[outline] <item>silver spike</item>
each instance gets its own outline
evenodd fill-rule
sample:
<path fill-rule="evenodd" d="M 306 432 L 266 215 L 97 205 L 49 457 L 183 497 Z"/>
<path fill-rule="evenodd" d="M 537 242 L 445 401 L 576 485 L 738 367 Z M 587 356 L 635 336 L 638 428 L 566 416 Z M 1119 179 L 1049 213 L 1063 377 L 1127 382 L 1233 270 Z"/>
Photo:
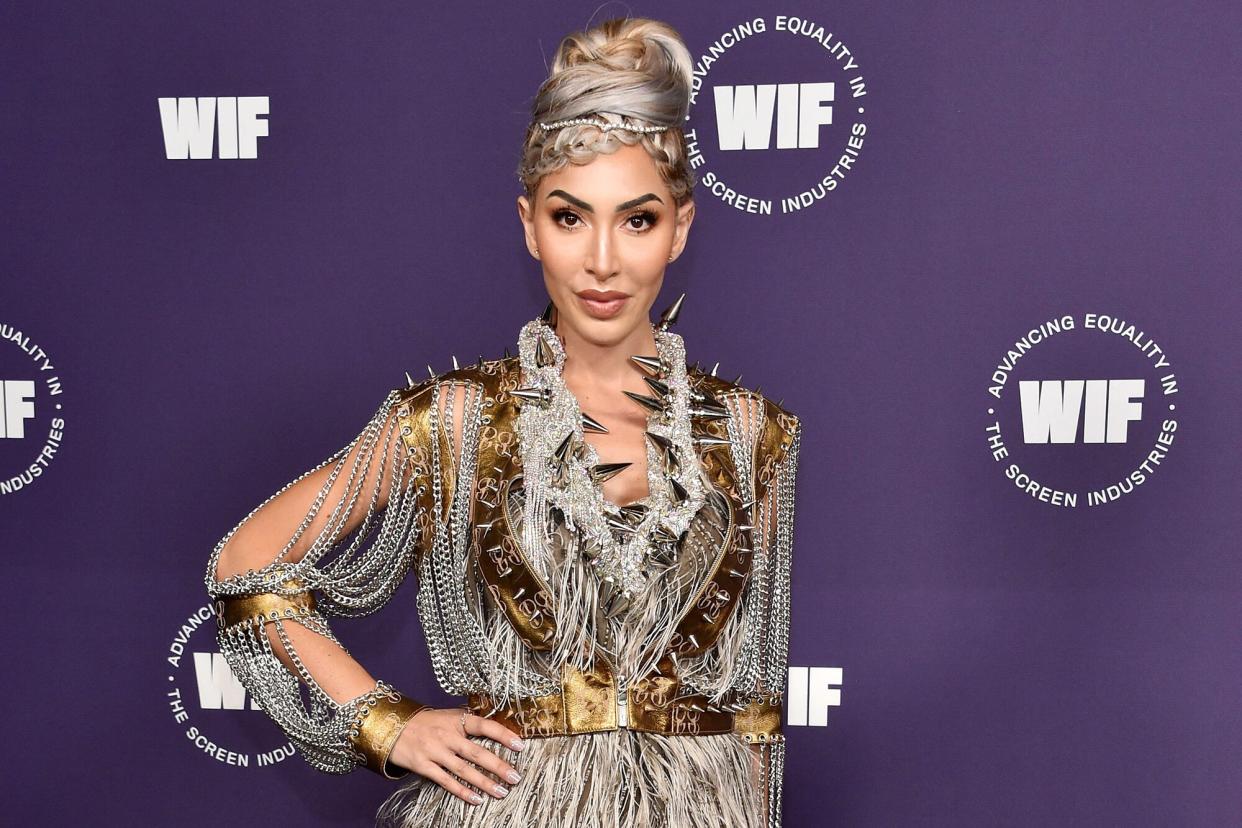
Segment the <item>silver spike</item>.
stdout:
<path fill-rule="evenodd" d="M 607 428 L 601 424 L 584 411 L 581 414 L 582 426 L 584 430 L 602 433 L 609 433 Z"/>
<path fill-rule="evenodd" d="M 716 378 L 717 372 L 720 364 L 718 360 L 711 370 L 710 375 Z"/>
<path fill-rule="evenodd" d="M 426 366 L 429 376 L 434 379 L 436 376 L 435 372 L 428 363 Z"/>
<path fill-rule="evenodd" d="M 545 323 L 550 325 L 552 321 L 554 306 L 553 302 L 549 301 L 541 316 L 541 320 Z"/>
<path fill-rule="evenodd" d="M 550 402 L 552 395 L 552 389 L 531 387 L 513 389 L 510 394 L 520 399 L 540 402 L 545 403 Z"/>
<path fill-rule="evenodd" d="M 674 450 L 670 450 L 665 453 L 664 458 L 665 462 L 663 471 L 666 476 L 677 474 L 681 467 L 679 459 Z"/>
<path fill-rule="evenodd" d="M 672 492 L 672 496 L 674 503 L 679 504 L 685 502 L 689 496 L 685 488 L 674 478 L 668 478 Z"/>
<path fill-rule="evenodd" d="M 723 408 L 711 406 L 706 407 L 697 405 L 690 408 L 690 412 L 691 416 L 697 416 L 709 419 L 725 419 L 730 417 L 729 411 Z"/>
<path fill-rule="evenodd" d="M 660 376 L 667 373 L 667 366 L 659 356 L 631 355 L 630 359 L 634 361 L 646 371 L 655 376 Z"/>
<path fill-rule="evenodd" d="M 672 441 L 668 438 L 662 435 L 647 430 L 643 432 L 653 444 L 663 451 L 666 452 L 673 447 Z"/>
<path fill-rule="evenodd" d="M 566 462 L 574 433 L 573 431 L 570 431 L 554 452 L 554 456 L 559 463 L 563 464 Z"/>
<path fill-rule="evenodd" d="M 603 482 L 611 478 L 631 465 L 631 462 L 622 462 L 618 463 L 602 463 L 592 466 L 589 471 L 593 480 L 597 482 Z"/>
<path fill-rule="evenodd" d="M 678 536 L 662 524 L 657 524 L 652 532 L 652 537 L 658 541 L 664 543 L 673 544 L 677 542 Z"/>
<path fill-rule="evenodd" d="M 664 403 L 660 400 L 652 397 L 640 394 L 627 390 L 623 390 L 623 393 L 653 412 L 663 412 L 665 409 Z"/>
<path fill-rule="evenodd" d="M 631 533 L 634 532 L 636 527 L 622 517 L 611 515 L 607 515 L 606 520 L 609 526 L 622 531 Z"/>
<path fill-rule="evenodd" d="M 671 392 L 670 386 L 658 380 L 648 376 L 643 376 L 643 379 L 654 392 L 662 398 L 668 396 Z"/>
<path fill-rule="evenodd" d="M 538 367 L 545 367 L 551 365 L 555 362 L 555 357 L 553 351 L 544 338 L 539 337 L 537 341 L 535 355 L 535 362 Z"/>
<path fill-rule="evenodd" d="M 632 524 L 636 524 L 640 522 L 648 509 L 647 505 L 639 504 L 629 504 L 620 508 L 621 515 Z"/>
<path fill-rule="evenodd" d="M 728 445 L 730 441 L 726 438 L 717 437 L 710 435 L 705 435 L 692 438 L 695 445 L 707 448 L 717 446 Z"/>
<path fill-rule="evenodd" d="M 459 370 L 460 367 L 457 359 L 455 355 L 451 355 L 452 364 L 453 366 L 453 370 Z"/>
<path fill-rule="evenodd" d="M 664 311 L 661 315 L 658 325 L 661 330 L 667 330 L 668 326 L 676 322 L 686 294 L 683 292 L 672 305 Z"/>
<path fill-rule="evenodd" d="M 414 387 L 416 383 L 413 379 L 408 370 L 404 372 L 407 383 L 407 387 Z"/>

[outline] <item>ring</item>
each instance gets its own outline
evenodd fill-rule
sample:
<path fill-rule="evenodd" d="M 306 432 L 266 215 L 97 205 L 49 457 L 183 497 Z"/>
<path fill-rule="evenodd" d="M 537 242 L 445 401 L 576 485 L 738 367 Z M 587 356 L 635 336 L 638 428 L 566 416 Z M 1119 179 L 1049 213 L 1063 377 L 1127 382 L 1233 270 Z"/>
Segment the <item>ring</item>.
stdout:
<path fill-rule="evenodd" d="M 467 735 L 466 730 L 465 724 L 468 716 L 470 715 L 468 710 L 463 711 L 460 723 L 463 735 Z"/>

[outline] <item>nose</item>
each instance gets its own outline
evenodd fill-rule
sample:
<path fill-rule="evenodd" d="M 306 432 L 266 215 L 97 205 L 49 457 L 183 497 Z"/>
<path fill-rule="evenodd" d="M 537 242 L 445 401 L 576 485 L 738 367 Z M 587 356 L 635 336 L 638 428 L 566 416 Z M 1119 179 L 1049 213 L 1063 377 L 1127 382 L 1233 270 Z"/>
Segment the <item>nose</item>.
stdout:
<path fill-rule="evenodd" d="M 616 275 L 619 271 L 619 259 L 617 253 L 615 241 L 612 236 L 612 229 L 606 224 L 602 224 L 594 229 L 587 255 L 585 269 L 599 281 L 603 282 Z"/>

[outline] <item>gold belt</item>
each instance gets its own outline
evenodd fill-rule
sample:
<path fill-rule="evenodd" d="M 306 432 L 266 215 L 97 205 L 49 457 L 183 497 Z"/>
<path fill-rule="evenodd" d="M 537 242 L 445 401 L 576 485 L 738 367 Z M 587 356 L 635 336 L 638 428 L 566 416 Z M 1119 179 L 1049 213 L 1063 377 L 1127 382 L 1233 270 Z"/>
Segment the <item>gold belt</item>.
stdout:
<path fill-rule="evenodd" d="M 734 733 L 747 742 L 773 742 L 785 740 L 781 731 L 782 704 L 780 695 L 768 696 L 736 711 L 711 705 L 704 694 L 691 694 L 673 698 L 678 680 L 661 676 L 653 676 L 635 682 L 620 693 L 614 677 L 608 669 L 599 667 L 584 671 L 567 664 L 562 672 L 562 692 L 541 696 L 518 697 L 499 707 L 488 693 L 471 693 L 468 698 L 469 708 L 477 715 L 497 720 L 524 738 L 560 735 L 571 735 L 628 728 L 632 730 L 670 735 L 706 735 Z"/>

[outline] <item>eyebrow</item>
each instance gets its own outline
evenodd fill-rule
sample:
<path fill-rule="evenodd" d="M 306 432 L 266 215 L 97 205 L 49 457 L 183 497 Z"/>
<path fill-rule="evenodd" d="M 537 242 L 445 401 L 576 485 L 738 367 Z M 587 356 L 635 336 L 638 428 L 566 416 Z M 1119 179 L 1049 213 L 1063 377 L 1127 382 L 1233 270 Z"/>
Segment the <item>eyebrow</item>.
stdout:
<path fill-rule="evenodd" d="M 556 189 L 548 193 L 547 198 L 558 196 L 573 204 L 584 211 L 594 213 L 594 208 L 590 204 L 560 189 Z M 655 193 L 648 193 L 617 205 L 614 212 L 621 212 L 651 200 L 664 203 Z"/>

